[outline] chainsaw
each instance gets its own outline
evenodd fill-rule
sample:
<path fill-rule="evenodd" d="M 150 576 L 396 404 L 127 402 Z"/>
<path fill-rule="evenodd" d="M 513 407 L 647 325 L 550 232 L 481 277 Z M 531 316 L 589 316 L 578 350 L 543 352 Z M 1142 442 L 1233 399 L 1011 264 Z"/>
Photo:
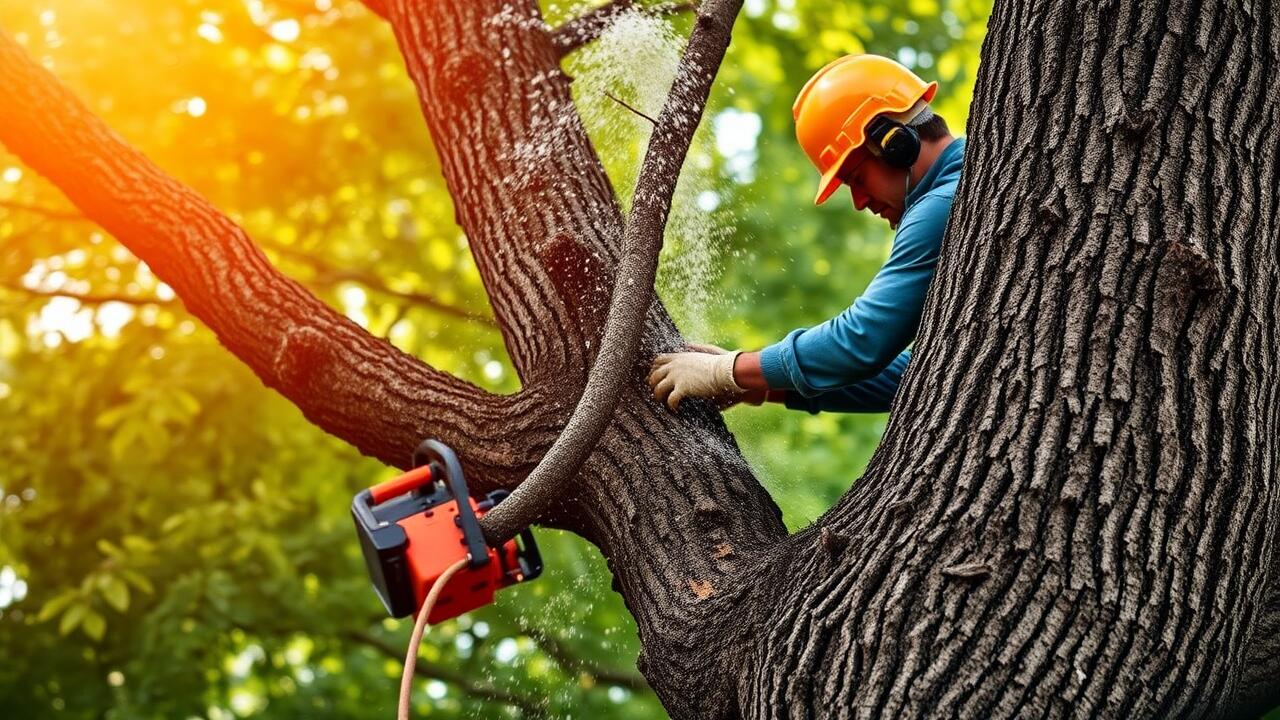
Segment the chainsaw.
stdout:
<path fill-rule="evenodd" d="M 478 520 L 509 494 L 505 490 L 492 491 L 479 500 L 470 496 L 461 465 L 454 451 L 437 440 L 427 439 L 418 446 L 413 455 L 413 470 L 357 493 L 352 501 L 352 512 L 367 568 L 377 594 L 391 617 L 405 617 L 418 613 L 430 588 L 448 567 L 467 557 L 467 566 L 449 579 L 426 620 L 435 624 L 493 602 L 496 590 L 539 577 L 543 564 L 530 529 L 496 548 L 486 545 Z"/>

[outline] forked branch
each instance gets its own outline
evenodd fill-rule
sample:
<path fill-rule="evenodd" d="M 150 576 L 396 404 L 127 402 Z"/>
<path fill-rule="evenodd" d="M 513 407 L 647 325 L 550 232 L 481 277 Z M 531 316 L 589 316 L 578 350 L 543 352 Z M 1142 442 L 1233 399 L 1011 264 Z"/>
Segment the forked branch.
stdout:
<path fill-rule="evenodd" d="M 623 234 L 623 254 L 619 264 L 601 346 L 579 403 L 563 432 L 534 469 L 509 498 L 489 512 L 481 522 L 490 543 L 506 540 L 534 522 L 564 491 L 564 481 L 575 476 L 611 422 L 624 387 L 634 379 L 631 372 L 647 313 L 654 297 L 654 284 L 664 231 L 678 177 L 730 39 L 731 31 L 742 0 L 711 0 L 703 4 L 650 139 L 634 192 L 632 209 Z"/>

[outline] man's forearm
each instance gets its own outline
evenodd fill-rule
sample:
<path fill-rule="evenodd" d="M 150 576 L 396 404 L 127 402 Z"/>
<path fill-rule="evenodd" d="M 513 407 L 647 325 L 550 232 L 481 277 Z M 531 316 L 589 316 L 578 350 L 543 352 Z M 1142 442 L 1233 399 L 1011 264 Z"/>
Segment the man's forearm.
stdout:
<path fill-rule="evenodd" d="M 749 391 L 755 390 L 762 391 L 770 390 L 762 371 L 759 352 L 742 352 L 735 359 L 733 370 L 734 380 L 740 387 Z"/>

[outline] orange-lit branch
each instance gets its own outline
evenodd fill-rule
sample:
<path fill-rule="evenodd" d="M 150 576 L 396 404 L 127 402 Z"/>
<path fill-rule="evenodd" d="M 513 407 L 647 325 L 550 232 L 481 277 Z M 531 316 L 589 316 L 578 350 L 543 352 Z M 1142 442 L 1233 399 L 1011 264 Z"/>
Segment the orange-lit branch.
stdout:
<path fill-rule="evenodd" d="M 478 480 L 491 486 L 514 484 L 555 434 L 534 392 L 499 397 L 430 367 L 374 336 L 274 269 L 242 229 L 195 192 L 173 179 L 112 131 L 52 75 L 32 61 L 10 35 L 0 31 L 0 141 L 32 168 L 58 186 L 84 215 L 114 235 L 172 288 L 190 311 L 214 331 L 222 343 L 253 370 L 263 382 L 293 401 L 313 423 L 387 463 L 408 466 L 412 448 L 425 436 L 435 436 L 458 447 Z"/>

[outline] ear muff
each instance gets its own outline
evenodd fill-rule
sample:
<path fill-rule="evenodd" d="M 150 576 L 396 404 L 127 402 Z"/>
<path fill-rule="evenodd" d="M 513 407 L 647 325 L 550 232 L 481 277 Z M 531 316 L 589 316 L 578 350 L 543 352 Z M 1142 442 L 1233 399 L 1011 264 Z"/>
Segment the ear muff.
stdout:
<path fill-rule="evenodd" d="M 903 123 L 881 116 L 874 119 L 867 127 L 868 149 L 891 167 L 902 169 L 908 169 L 914 164 L 920 153 L 921 143 L 917 131 Z"/>

